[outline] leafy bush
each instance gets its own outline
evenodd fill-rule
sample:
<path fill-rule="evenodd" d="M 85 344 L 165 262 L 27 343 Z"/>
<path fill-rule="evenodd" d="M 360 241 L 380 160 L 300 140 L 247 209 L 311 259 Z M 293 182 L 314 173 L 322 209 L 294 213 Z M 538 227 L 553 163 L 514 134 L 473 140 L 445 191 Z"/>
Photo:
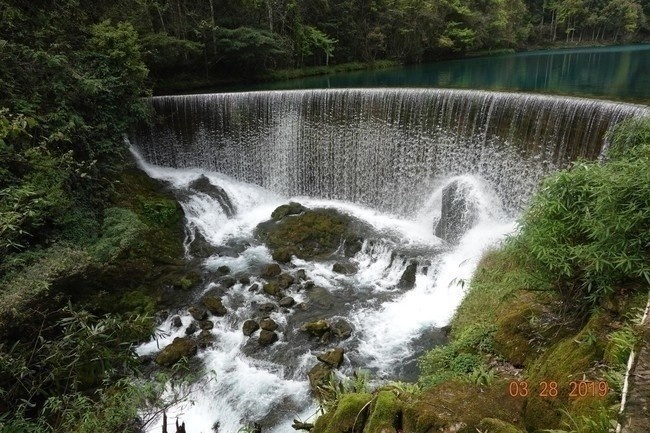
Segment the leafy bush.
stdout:
<path fill-rule="evenodd" d="M 615 291 L 617 287 L 630 282 L 650 281 L 650 144 L 650 119 L 626 122 L 614 133 L 610 159 L 605 163 L 579 161 L 572 167 L 553 176 L 544 182 L 522 222 L 521 235 L 518 239 L 534 257 L 538 266 L 553 283 L 566 302 L 575 302 L 578 310 L 584 312 Z"/>
<path fill-rule="evenodd" d="M 426 387 L 430 387 L 451 379 L 468 379 L 473 377 L 476 382 L 480 381 L 489 376 L 488 370 L 485 364 L 485 355 L 493 351 L 493 337 L 495 329 L 493 326 L 475 325 L 466 328 L 453 340 L 449 344 L 437 347 L 428 352 L 419 359 L 421 373 L 419 382 Z"/>
<path fill-rule="evenodd" d="M 119 254 L 138 241 L 139 237 L 146 229 L 146 225 L 140 221 L 137 215 L 129 210 L 121 208 L 108 208 L 105 212 L 105 217 L 102 230 L 103 234 L 96 244 L 92 247 L 92 255 L 102 262 L 106 262 L 119 256 Z"/>

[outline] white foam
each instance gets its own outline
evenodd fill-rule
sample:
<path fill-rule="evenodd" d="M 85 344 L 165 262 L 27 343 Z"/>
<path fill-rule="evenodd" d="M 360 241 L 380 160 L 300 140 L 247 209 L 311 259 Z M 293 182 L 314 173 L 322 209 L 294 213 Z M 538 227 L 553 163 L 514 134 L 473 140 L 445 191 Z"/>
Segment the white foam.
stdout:
<path fill-rule="evenodd" d="M 142 163 L 144 169 L 152 176 L 169 181 L 175 188 L 187 188 L 190 182 L 203 175 L 227 192 L 236 213 L 228 218 L 217 201 L 204 194 L 193 194 L 183 204 L 189 227 L 197 230 L 211 243 L 218 246 L 232 239 L 251 239 L 256 225 L 268 219 L 277 205 L 296 200 L 309 207 L 335 208 L 361 220 L 388 238 L 371 244 L 367 242 L 351 260 L 359 269 L 355 274 L 343 275 L 332 271 L 333 262 L 312 262 L 293 258 L 292 265 L 303 269 L 315 284 L 333 292 L 345 287 L 368 291 L 371 300 L 353 310 L 346 319 L 354 324 L 359 340 L 355 358 L 363 361 L 364 367 L 376 368 L 380 376 L 389 376 L 400 361 L 414 354 L 410 343 L 428 328 L 447 324 L 464 295 L 464 289 L 455 282 L 470 278 L 483 251 L 492 246 L 514 229 L 514 223 L 505 220 L 493 193 L 479 180 L 468 175 L 445 180 L 425 198 L 422 212 L 408 219 L 386 214 L 353 203 L 304 197 L 284 198 L 260 187 L 240 182 L 223 175 L 195 170 L 161 168 Z M 192 391 L 193 404 L 178 405 L 168 412 L 169 420 L 180 413 L 188 431 L 210 433 L 215 422 L 219 422 L 220 432 L 235 433 L 246 423 L 260 420 L 272 413 L 278 422 L 270 431 L 276 433 L 290 431 L 291 420 L 300 416 L 304 420 L 316 410 L 309 394 L 306 372 L 314 364 L 314 353 L 308 350 L 297 359 L 291 374 L 281 365 L 247 356 L 242 350 L 248 340 L 241 331 L 242 322 L 251 317 L 252 305 L 269 301 L 262 293 L 250 293 L 243 284 L 235 284 L 222 298 L 229 311 L 227 317 L 211 318 L 216 324 L 212 332 L 217 338 L 215 348 L 200 352 L 199 358 L 205 371 L 214 373 L 197 384 Z M 466 194 L 479 210 L 478 224 L 465 234 L 456 247 L 450 248 L 433 235 L 433 222 L 439 212 L 443 187 L 458 179 L 467 187 Z M 268 249 L 263 246 L 252 246 L 236 257 L 210 257 L 205 263 L 208 270 L 226 265 L 236 274 L 272 261 Z M 186 313 L 182 313 L 182 328 L 172 329 L 170 318 L 159 327 L 167 335 L 137 347 L 138 354 L 154 354 L 181 335 L 193 319 Z M 400 249 L 423 251 L 413 290 L 400 293 L 396 287 L 409 261 L 394 254 Z M 287 314 L 273 312 L 271 316 L 279 325 L 280 341 L 273 346 L 273 350 L 285 350 L 291 344 L 283 333 L 288 323 Z M 299 302 L 306 298 L 303 293 L 289 293 Z M 160 421 L 146 430 L 160 431 Z M 285 414 L 276 413 L 286 407 L 292 408 Z M 217 286 L 211 285 L 203 289 L 203 294 Z M 383 293 L 382 297 L 372 297 L 372 293 Z M 427 262 L 428 271 L 424 272 L 423 265 Z M 389 299 L 382 303 L 377 299 Z"/>

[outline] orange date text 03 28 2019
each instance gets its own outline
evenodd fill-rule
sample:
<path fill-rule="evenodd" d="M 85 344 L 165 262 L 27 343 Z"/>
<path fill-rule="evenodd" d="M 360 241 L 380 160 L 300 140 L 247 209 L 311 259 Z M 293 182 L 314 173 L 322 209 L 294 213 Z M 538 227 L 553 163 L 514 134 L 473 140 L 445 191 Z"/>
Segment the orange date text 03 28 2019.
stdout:
<path fill-rule="evenodd" d="M 609 391 L 609 387 L 606 381 L 592 381 L 582 380 L 569 382 L 568 389 L 561 389 L 557 382 L 548 380 L 550 381 L 541 381 L 534 386 L 530 386 L 527 381 L 511 381 L 508 388 L 508 392 L 511 397 L 527 397 L 531 395 L 535 395 L 547 398 L 554 398 L 558 396 L 561 391 L 568 391 L 568 397 L 573 398 L 589 396 L 596 397 L 605 397 Z"/>

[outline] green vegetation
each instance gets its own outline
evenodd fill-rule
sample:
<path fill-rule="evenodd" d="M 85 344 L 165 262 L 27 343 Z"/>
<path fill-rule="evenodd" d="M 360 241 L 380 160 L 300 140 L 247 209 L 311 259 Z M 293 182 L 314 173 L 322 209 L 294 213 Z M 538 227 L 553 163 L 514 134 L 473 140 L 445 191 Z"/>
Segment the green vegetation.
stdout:
<path fill-rule="evenodd" d="M 280 79 L 354 69 L 363 65 L 374 67 L 380 62 L 415 63 L 459 56 L 469 53 L 496 53 L 535 46 L 587 43 L 593 44 L 614 43 L 649 37 L 646 17 L 650 12 L 650 6 L 646 0 L 600 0 L 588 3 L 569 0 L 545 2 L 527 0 L 479 2 L 474 0 L 444 1 L 422 0 L 258 0 L 254 1 L 123 0 L 95 3 L 95 14 L 113 22 L 129 22 L 139 34 L 145 60 L 158 91 L 206 87 L 233 82 Z"/>
<path fill-rule="evenodd" d="M 133 375 L 139 368 L 132 344 L 150 336 L 153 312 L 158 311 L 164 288 L 196 284 L 197 278 L 183 263 L 182 210 L 163 186 L 132 166 L 123 136 L 130 126 L 146 114 L 141 98 L 149 94 L 145 81 L 147 75 L 138 34 L 130 23 L 106 21 L 96 5 L 70 0 L 48 7 L 32 2 L 4 1 L 0 6 L 0 62 L 0 178 L 0 430 L 13 432 L 84 431 L 117 432 L 133 429 L 137 409 L 158 398 L 163 388 L 153 380 L 136 384 Z"/>

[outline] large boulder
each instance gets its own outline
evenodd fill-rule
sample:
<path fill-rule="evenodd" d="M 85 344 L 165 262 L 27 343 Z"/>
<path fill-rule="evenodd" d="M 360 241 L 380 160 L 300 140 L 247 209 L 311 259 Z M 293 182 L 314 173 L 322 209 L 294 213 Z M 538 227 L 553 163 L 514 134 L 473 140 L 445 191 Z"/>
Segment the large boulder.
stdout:
<path fill-rule="evenodd" d="M 259 325 L 262 330 L 271 331 L 275 331 L 278 327 L 277 323 L 272 319 L 268 317 L 266 317 L 261 320 Z"/>
<path fill-rule="evenodd" d="M 302 325 L 300 330 L 319 337 L 323 335 L 330 330 L 330 325 L 324 320 L 319 320 L 312 322 L 308 322 Z"/>
<path fill-rule="evenodd" d="M 338 368 L 342 365 L 344 358 L 344 349 L 340 348 L 336 348 L 317 356 L 317 359 L 327 365 L 333 368 Z"/>
<path fill-rule="evenodd" d="M 278 336 L 275 332 L 266 330 L 261 330 L 260 333 L 258 340 L 258 343 L 263 346 L 267 346 L 272 344 L 276 342 L 277 341 L 279 337 Z"/>
<path fill-rule="evenodd" d="M 194 356 L 197 352 L 198 347 L 197 342 L 190 338 L 181 338 L 179 337 L 174 339 L 172 343 L 164 348 L 155 358 L 155 362 L 160 365 L 169 367 L 179 361 L 181 358 Z"/>
<path fill-rule="evenodd" d="M 200 177 L 189 184 L 189 189 L 193 190 L 193 191 L 202 193 L 207 195 L 218 202 L 226 215 L 230 217 L 234 215 L 234 207 L 226 192 L 221 188 L 212 184 L 208 178 L 204 175 L 201 175 Z"/>
<path fill-rule="evenodd" d="M 464 233 L 473 227 L 478 220 L 479 212 L 477 205 L 471 199 L 470 192 L 471 194 L 470 186 L 458 180 L 456 180 L 445 187 L 442 192 L 442 202 L 440 219 L 435 227 L 434 234 L 448 242 L 454 244 L 458 242 Z"/>
<path fill-rule="evenodd" d="M 251 335 L 260 328 L 259 324 L 254 320 L 250 319 L 244 322 L 242 328 L 243 333 L 246 337 Z"/>
<path fill-rule="evenodd" d="M 270 248 L 274 261 L 287 262 L 291 260 L 292 254 L 301 259 L 325 258 L 337 251 L 342 242 L 349 238 L 360 239 L 360 234 L 372 232 L 369 226 L 347 215 L 332 209 L 307 209 L 298 215 L 269 220 L 258 225 L 256 229 L 256 235 Z"/>
<path fill-rule="evenodd" d="M 213 296 L 207 296 L 203 298 L 202 302 L 205 306 L 213 315 L 218 316 L 223 316 L 227 314 L 227 310 L 223 304 L 222 300 L 220 298 Z"/>

